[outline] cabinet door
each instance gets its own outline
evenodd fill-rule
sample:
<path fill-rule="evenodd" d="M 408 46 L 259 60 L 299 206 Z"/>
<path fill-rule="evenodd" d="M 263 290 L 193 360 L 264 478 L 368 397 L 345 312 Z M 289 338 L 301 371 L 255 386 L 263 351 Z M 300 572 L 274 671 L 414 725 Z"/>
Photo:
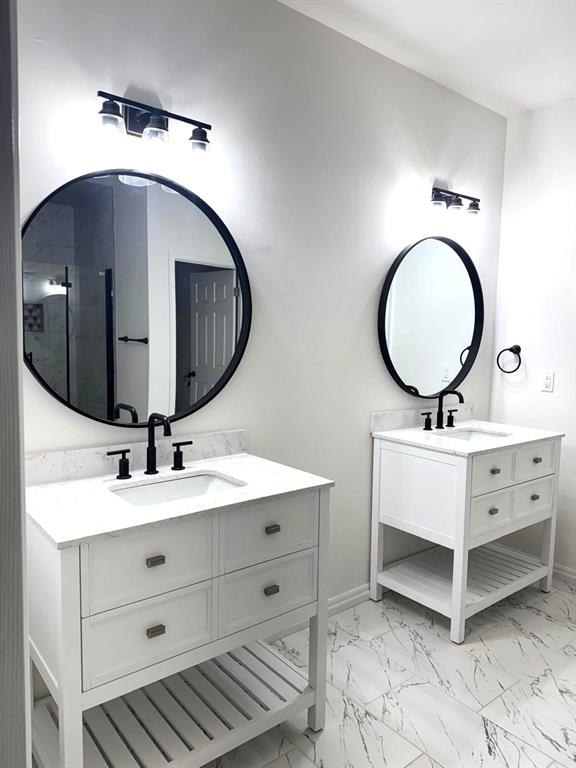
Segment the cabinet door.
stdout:
<path fill-rule="evenodd" d="M 86 690 L 126 675 L 187 651 L 216 639 L 215 630 L 212 580 L 86 618 L 82 621 L 83 688 Z"/>
<path fill-rule="evenodd" d="M 188 585 L 203 581 L 217 575 L 217 513 L 200 513 L 184 519 L 171 521 L 163 525 L 144 526 L 135 530 L 85 544 L 81 547 L 82 600 L 82 616 L 92 615 Z"/>
<path fill-rule="evenodd" d="M 269 499 L 256 504 L 233 508 L 222 512 L 221 517 L 221 572 L 229 572 L 258 563 L 316 546 L 318 539 L 318 493 L 314 492 L 273 499 Z"/>
<path fill-rule="evenodd" d="M 228 635 L 267 620 L 315 601 L 317 588 L 317 549 L 311 549 L 238 571 L 219 578 L 219 636 Z"/>

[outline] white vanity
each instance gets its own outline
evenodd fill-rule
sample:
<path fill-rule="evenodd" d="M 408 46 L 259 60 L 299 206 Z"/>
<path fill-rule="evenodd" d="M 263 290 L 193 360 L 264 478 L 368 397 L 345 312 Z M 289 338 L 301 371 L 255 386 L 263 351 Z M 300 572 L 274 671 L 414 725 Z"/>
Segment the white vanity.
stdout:
<path fill-rule="evenodd" d="M 135 470 L 132 479 L 121 481 L 110 475 L 32 486 L 27 492 L 30 637 L 32 659 L 52 695 L 35 703 L 33 715 L 33 752 L 40 768 L 158 768 L 165 765 L 188 768 L 202 765 L 306 708 L 312 730 L 324 727 L 327 599 L 326 572 L 330 481 L 244 453 L 192 462 L 185 471 L 177 473 L 164 466 L 152 479 Z M 304 623 L 310 621 L 310 659 L 308 679 L 297 672 L 260 640 Z"/>
<path fill-rule="evenodd" d="M 561 434 L 478 421 L 464 421 L 452 429 L 424 431 L 421 427 L 374 432 L 371 579 L 371 598 L 380 599 L 383 588 L 390 589 L 431 608 L 451 619 L 451 639 L 459 644 L 464 640 L 466 619 L 501 599 L 538 580 L 542 590 L 549 591 L 552 576 Z M 383 546 L 387 526 L 413 534 L 435 545 L 417 554 L 383 566 Z M 498 543 L 498 538 L 543 521 L 544 531 L 540 557 L 535 557 Z"/>

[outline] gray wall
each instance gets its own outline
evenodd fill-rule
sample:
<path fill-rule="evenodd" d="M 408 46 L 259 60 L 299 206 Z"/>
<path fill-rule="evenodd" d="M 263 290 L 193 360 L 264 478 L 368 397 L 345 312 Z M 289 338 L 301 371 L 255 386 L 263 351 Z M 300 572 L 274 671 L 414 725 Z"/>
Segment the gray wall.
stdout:
<path fill-rule="evenodd" d="M 424 235 L 445 234 L 466 246 L 479 269 L 486 301 L 486 327 L 478 361 L 462 389 L 481 417 L 488 415 L 505 125 L 503 118 L 274 1 L 196 2 L 112 2 L 70 2 L 21 0 L 22 191 L 24 214 L 59 183 L 83 173 L 124 164 L 165 173 L 205 198 L 228 224 L 245 258 L 254 297 L 253 329 L 244 360 L 229 385 L 208 407 L 176 425 L 175 432 L 246 426 L 252 452 L 333 478 L 331 593 L 340 593 L 368 582 L 371 463 L 369 412 L 418 405 L 394 385 L 380 358 L 376 330 L 377 304 L 384 274 L 398 251 Z M 215 127 L 203 172 L 193 164 L 186 131 L 173 126 L 172 154 L 163 160 L 146 153 L 140 141 L 127 139 L 124 147 L 106 147 L 96 133 L 97 88 L 153 98 L 155 91 L 166 108 L 212 122 Z M 58 405 L 26 374 L 26 442 L 29 450 L 122 442 L 134 434 L 87 421 Z M 482 198 L 483 216 L 433 220 L 428 200 L 435 178 Z"/>

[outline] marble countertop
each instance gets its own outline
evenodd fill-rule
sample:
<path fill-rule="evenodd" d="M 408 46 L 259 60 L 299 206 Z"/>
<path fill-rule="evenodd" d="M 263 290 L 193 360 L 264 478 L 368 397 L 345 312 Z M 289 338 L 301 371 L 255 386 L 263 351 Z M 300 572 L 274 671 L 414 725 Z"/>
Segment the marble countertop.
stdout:
<path fill-rule="evenodd" d="M 440 452 L 467 457 L 528 443 L 554 438 L 564 437 L 564 433 L 528 428 L 477 420 L 469 420 L 456 423 L 456 428 L 441 430 L 424 431 L 422 427 L 373 432 L 373 438 L 395 442 Z M 471 428 L 495 432 L 505 433 L 505 435 L 482 435 L 480 439 L 469 441 L 448 436 L 453 433 Z"/>
<path fill-rule="evenodd" d="M 32 486 L 26 489 L 26 507 L 28 516 L 37 524 L 47 538 L 59 549 L 102 537 L 114 535 L 144 525 L 154 525 L 206 511 L 237 506 L 269 497 L 279 496 L 296 492 L 334 486 L 333 481 L 246 453 L 189 462 L 184 471 L 175 474 L 168 466 L 158 467 L 160 473 L 150 478 L 139 471 L 130 480 L 118 481 L 114 475 L 110 475 Z M 195 474 L 200 471 L 216 472 L 241 482 L 243 485 L 217 492 L 148 506 L 136 506 L 112 491 L 155 482 L 180 479 Z"/>

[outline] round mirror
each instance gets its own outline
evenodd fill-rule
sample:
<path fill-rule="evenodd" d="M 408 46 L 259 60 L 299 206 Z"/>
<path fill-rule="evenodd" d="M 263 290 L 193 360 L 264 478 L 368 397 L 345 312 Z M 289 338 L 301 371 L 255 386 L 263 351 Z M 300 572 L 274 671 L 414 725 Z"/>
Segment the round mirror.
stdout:
<path fill-rule="evenodd" d="M 378 320 L 379 343 L 386 366 L 396 383 L 406 392 L 422 398 L 435 398 L 443 390 L 456 388 L 470 371 L 478 352 L 483 328 L 483 298 L 479 276 L 470 257 L 459 244 L 445 237 L 429 237 L 405 248 L 394 261 L 386 277 L 380 300 Z"/>
<path fill-rule="evenodd" d="M 247 272 L 238 247 L 222 220 L 202 199 L 166 178 L 132 171 L 105 171 L 76 178 L 56 190 L 38 206 L 23 226 L 23 268 L 24 355 L 27 366 L 42 385 L 61 402 L 92 419 L 123 426 L 143 426 L 151 412 L 160 412 L 175 420 L 192 413 L 214 398 L 231 378 L 246 348 L 251 320 L 251 296 Z"/>

